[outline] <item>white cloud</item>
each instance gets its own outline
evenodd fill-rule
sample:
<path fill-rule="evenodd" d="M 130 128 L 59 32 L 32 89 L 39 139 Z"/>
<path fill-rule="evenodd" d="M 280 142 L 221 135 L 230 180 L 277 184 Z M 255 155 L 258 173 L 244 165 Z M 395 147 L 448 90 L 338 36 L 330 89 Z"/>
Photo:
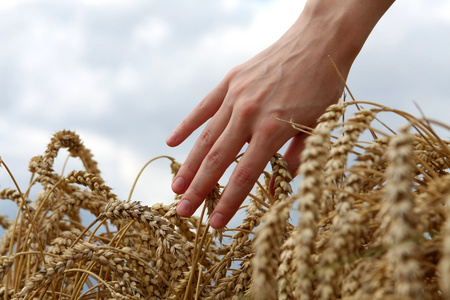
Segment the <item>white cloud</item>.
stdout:
<path fill-rule="evenodd" d="M 440 3 L 440 5 L 434 11 L 436 15 L 446 23 L 449 24 L 450 22 L 450 3 L 447 1 L 441 0 Z"/>
<path fill-rule="evenodd" d="M 15 168 L 24 172 L 31 156 L 42 153 L 52 133 L 61 129 L 73 129 L 79 132 L 87 147 L 91 148 L 107 181 L 122 198 L 127 197 L 133 180 L 145 162 L 156 155 L 171 154 L 178 160 L 183 160 L 192 146 L 196 134 L 177 149 L 167 149 L 163 138 L 231 68 L 256 54 L 277 40 L 296 21 L 306 1 L 288 0 L 258 1 L 226 0 L 220 1 L 200 0 L 189 2 L 179 0 L 135 1 L 45 1 L 39 2 L 22 0 L 16 5 L 0 3 L 0 78 L 7 78 L 0 87 L 9 98 L 0 97 L 0 155 L 24 162 Z M 430 116 L 442 115 L 447 111 L 449 90 L 439 83 L 449 76 L 450 47 L 448 43 L 449 5 L 447 0 L 398 1 L 377 26 L 358 59 L 351 74 L 351 88 L 359 98 L 376 101 L 384 101 L 401 109 L 413 107 L 411 94 L 421 98 L 426 91 L 428 98 L 441 104 Z M 153 201 L 171 199 L 169 162 L 163 160 L 149 166 L 137 186 L 134 199 Z M 427 45 L 420 45 L 418 41 L 426 41 Z M 426 104 L 429 111 L 434 106 Z M 2 176 L 1 186 L 6 185 Z"/>
<path fill-rule="evenodd" d="M 6 11 L 23 4 L 26 3 L 33 2 L 33 0 L 18 0 L 14 1 L 2 0 L 0 2 L 0 11 Z"/>
<path fill-rule="evenodd" d="M 99 167 L 102 172 L 102 176 L 108 186 L 113 187 L 113 192 L 117 194 L 120 199 L 127 199 L 131 188 L 140 170 L 150 158 L 136 152 L 130 145 L 122 144 L 115 140 L 105 136 L 81 130 L 76 132 L 80 137 L 86 147 L 92 151 L 95 160 L 99 162 Z M 16 178 L 22 190 L 26 190 L 31 175 L 28 171 L 28 164 L 31 158 L 37 155 L 43 155 L 53 133 L 38 127 L 24 126 L 17 122 L 6 122 L 0 119 L 0 142 L 1 156 Z M 161 159 L 148 166 L 141 176 L 131 199 L 141 201 L 145 204 L 163 203 L 168 204 L 173 201 L 174 195 L 170 188 L 170 184 L 172 176 L 170 172 L 170 162 L 166 159 Z M 60 173 L 69 153 L 61 149 L 54 164 L 55 171 Z M 83 166 L 78 158 L 70 158 L 65 169 L 65 175 L 72 170 L 82 170 Z M 4 170 L 0 168 L 0 189 L 12 186 L 12 182 Z"/>
<path fill-rule="evenodd" d="M 49 139 L 50 133 L 38 127 L 21 126 L 19 122 L 13 118 L 9 119 L 2 118 L 0 121 L 0 154 L 5 160 L 8 158 L 13 159 L 17 159 L 25 157 L 29 157 L 25 161 L 25 166 L 31 157 L 44 151 L 46 143 L 45 140 Z"/>
<path fill-rule="evenodd" d="M 99 166 L 106 184 L 113 188 L 115 193 L 123 200 L 128 199 L 129 194 L 137 176 L 142 168 L 152 157 L 146 157 L 134 149 L 129 145 L 119 143 L 115 140 L 107 137 L 89 132 L 81 131 L 79 133 L 85 144 L 94 154 L 94 159 L 99 160 Z M 169 204 L 174 200 L 174 195 L 170 188 L 171 181 L 170 162 L 168 159 L 159 159 L 152 163 L 144 170 L 137 183 L 132 196 L 133 200 L 140 201 L 147 205 L 151 205 L 157 203 Z"/>
<path fill-rule="evenodd" d="M 91 70 L 78 65 L 71 68 L 69 72 L 65 69 L 56 70 L 41 77 L 34 77 L 23 83 L 23 93 L 18 102 L 16 109 L 26 115 L 35 115 L 38 111 L 42 118 L 61 122 L 74 115 L 84 115 L 90 117 L 95 117 L 102 114 L 108 107 L 110 98 L 111 91 L 107 88 L 108 78 L 102 71 Z"/>
<path fill-rule="evenodd" d="M 114 86 L 117 91 L 124 92 L 136 90 L 140 88 L 144 84 L 145 80 L 145 73 L 130 66 L 123 66 L 120 70 L 116 72 L 116 76 L 112 79 L 114 82 Z"/>
<path fill-rule="evenodd" d="M 110 91 L 108 87 L 108 74 L 101 70 L 92 69 L 81 61 L 86 47 L 85 35 L 82 21 L 75 13 L 66 19 L 53 15 L 51 10 L 45 10 L 42 6 L 23 10 L 24 16 L 16 15 L 11 21 L 17 29 L 1 37 L 5 42 L 6 47 L 0 60 L 11 61 L 20 79 L 18 97 L 13 103 L 18 113 L 27 115 L 39 113 L 43 119 L 61 121 L 74 114 L 82 114 L 90 116 L 98 116 L 108 105 Z M 27 24 L 20 21 L 23 17 L 27 18 Z"/>
<path fill-rule="evenodd" d="M 143 5 L 146 1 L 144 0 L 77 0 L 78 4 L 82 4 L 88 7 L 92 7 L 96 9 L 113 10 L 126 10 L 133 9 L 137 6 Z"/>
<path fill-rule="evenodd" d="M 161 19 L 155 18 L 150 19 L 146 20 L 141 24 L 134 29 L 133 36 L 137 43 L 146 45 L 150 47 L 156 47 L 162 44 L 164 40 L 170 33 L 170 25 L 165 21 Z"/>
<path fill-rule="evenodd" d="M 247 59 L 263 50 L 265 48 L 269 46 L 277 40 L 286 32 L 299 16 L 303 8 L 305 1 L 282 0 L 278 1 L 263 2 L 251 5 L 254 12 L 255 16 L 247 26 L 230 26 L 212 31 L 203 37 L 198 46 L 201 51 L 216 57 L 233 57 L 237 56 L 242 58 L 246 57 Z"/>
<path fill-rule="evenodd" d="M 413 103 L 415 101 L 425 108 L 428 117 L 441 119 L 445 121 L 442 109 L 432 109 L 443 104 L 448 104 L 449 85 L 444 78 L 450 78 L 450 40 L 446 38 L 450 23 L 439 17 L 437 12 L 444 6 L 444 1 L 417 1 L 409 2 L 397 1 L 381 20 L 374 30 L 356 61 L 349 78 L 350 88 L 361 98 L 378 102 L 417 114 L 418 112 Z M 435 103 L 436 106 L 430 106 L 429 103 Z"/>
<path fill-rule="evenodd" d="M 224 0 L 222 1 L 221 2 L 221 6 L 225 12 L 226 11 L 231 12 L 237 10 L 242 1 L 238 0 Z"/>

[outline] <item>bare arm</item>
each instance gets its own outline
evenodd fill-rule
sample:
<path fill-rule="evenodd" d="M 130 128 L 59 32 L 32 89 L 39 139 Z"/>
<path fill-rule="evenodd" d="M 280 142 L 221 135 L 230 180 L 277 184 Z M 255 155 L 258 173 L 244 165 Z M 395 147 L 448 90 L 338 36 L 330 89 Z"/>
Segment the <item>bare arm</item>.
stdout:
<path fill-rule="evenodd" d="M 353 62 L 376 23 L 392 4 L 394 0 L 309 0 L 300 16 L 290 29 L 275 43 L 248 61 L 232 69 L 216 88 L 211 91 L 176 128 L 166 141 L 169 146 L 176 146 L 183 142 L 193 131 L 210 119 L 178 173 L 172 185 L 173 192 L 184 194 L 177 208 L 178 214 L 186 217 L 192 215 L 206 197 L 245 144 L 249 144 L 247 150 L 234 170 L 220 201 L 211 217 L 210 223 L 213 228 L 221 228 L 228 223 L 252 188 L 273 154 L 277 152 L 287 141 L 291 141 L 284 156 L 293 175 L 299 166 L 299 155 L 302 150 L 305 135 L 297 132 L 289 125 L 276 119 L 290 120 L 308 126 L 314 126 L 317 118 L 322 114 L 327 106 L 337 102 L 343 90 L 343 86 L 328 58 L 332 57 L 342 74 L 346 77 Z"/>

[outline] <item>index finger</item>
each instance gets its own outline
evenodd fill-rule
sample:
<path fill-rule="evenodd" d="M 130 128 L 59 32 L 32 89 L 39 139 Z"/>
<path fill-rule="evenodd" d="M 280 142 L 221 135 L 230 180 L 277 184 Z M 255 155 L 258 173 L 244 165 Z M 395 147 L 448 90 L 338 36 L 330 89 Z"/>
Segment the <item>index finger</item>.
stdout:
<path fill-rule="evenodd" d="M 228 88 L 227 83 L 223 81 L 214 89 L 201 101 L 197 105 L 173 131 L 166 140 L 166 144 L 171 147 L 177 146 L 180 144 L 188 137 L 199 127 L 214 115 L 219 109 L 223 102 L 227 92 Z"/>

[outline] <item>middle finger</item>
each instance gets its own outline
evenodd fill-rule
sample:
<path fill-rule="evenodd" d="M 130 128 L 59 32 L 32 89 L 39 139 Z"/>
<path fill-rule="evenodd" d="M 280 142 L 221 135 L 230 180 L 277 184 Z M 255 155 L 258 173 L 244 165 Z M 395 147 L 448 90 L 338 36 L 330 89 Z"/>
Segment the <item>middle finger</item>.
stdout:
<path fill-rule="evenodd" d="M 229 127 L 233 127 L 230 123 L 221 136 L 217 140 L 202 161 L 200 166 L 182 199 L 177 209 L 178 214 L 185 217 L 193 214 L 217 183 L 231 163 L 232 163 L 243 146 L 248 141 L 248 136 L 244 134 L 234 134 L 235 130 Z"/>
<path fill-rule="evenodd" d="M 222 133 L 226 127 L 229 121 L 231 113 L 226 106 L 222 106 L 216 114 L 207 124 L 201 134 L 196 141 L 185 162 L 183 163 L 172 184 L 172 189 L 175 193 L 180 194 L 184 193 L 193 179 L 205 157 L 211 149 L 218 138 Z"/>

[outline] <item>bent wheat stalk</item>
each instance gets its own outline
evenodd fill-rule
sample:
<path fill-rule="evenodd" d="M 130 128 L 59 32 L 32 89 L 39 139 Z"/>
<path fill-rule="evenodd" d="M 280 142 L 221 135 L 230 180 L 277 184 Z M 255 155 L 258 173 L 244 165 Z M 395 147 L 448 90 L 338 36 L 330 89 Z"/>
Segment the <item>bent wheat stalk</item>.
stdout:
<path fill-rule="evenodd" d="M 208 217 L 220 199 L 224 184 L 217 184 L 206 200 L 204 215 L 182 218 L 176 214 L 176 205 L 182 195 L 176 195 L 171 205 L 154 203 L 149 207 L 131 199 L 133 188 L 127 201 L 119 199 L 102 178 L 96 162 L 77 134 L 71 131 L 62 131 L 55 134 L 43 154 L 32 158 L 29 167 L 31 178 L 29 185 L 22 189 L 16 182 L 0 191 L 0 198 L 16 202 L 18 210 L 14 219 L 0 215 L 0 225 L 6 228 L 0 242 L 0 297 L 4 299 L 223 299 L 421 299 L 438 299 L 449 296 L 450 250 L 450 151 L 449 142 L 438 136 L 433 127 L 441 124 L 374 103 L 359 101 L 352 101 L 330 106 L 314 130 L 295 124 L 291 125 L 309 135 L 302 155 L 298 189 L 293 192 L 287 167 L 280 154 L 276 154 L 271 161 L 272 175 L 265 170 L 229 227 L 221 231 L 212 231 L 208 225 Z M 65 175 L 54 170 L 54 165 L 62 148 L 68 149 L 71 159 L 80 159 L 84 169 L 70 171 Z M 382 121 L 380 112 L 400 116 L 408 123 L 395 132 Z M 182 165 L 170 157 L 162 156 L 170 160 L 168 171 L 175 175 Z M 135 181 L 133 189 L 142 174 L 154 159 L 142 168 Z M 11 172 L 0 158 L 0 172 Z M 354 107 L 357 112 L 346 117 Z M 362 141 L 367 135 L 374 140 Z M 39 190 L 34 196 L 31 190 Z"/>

